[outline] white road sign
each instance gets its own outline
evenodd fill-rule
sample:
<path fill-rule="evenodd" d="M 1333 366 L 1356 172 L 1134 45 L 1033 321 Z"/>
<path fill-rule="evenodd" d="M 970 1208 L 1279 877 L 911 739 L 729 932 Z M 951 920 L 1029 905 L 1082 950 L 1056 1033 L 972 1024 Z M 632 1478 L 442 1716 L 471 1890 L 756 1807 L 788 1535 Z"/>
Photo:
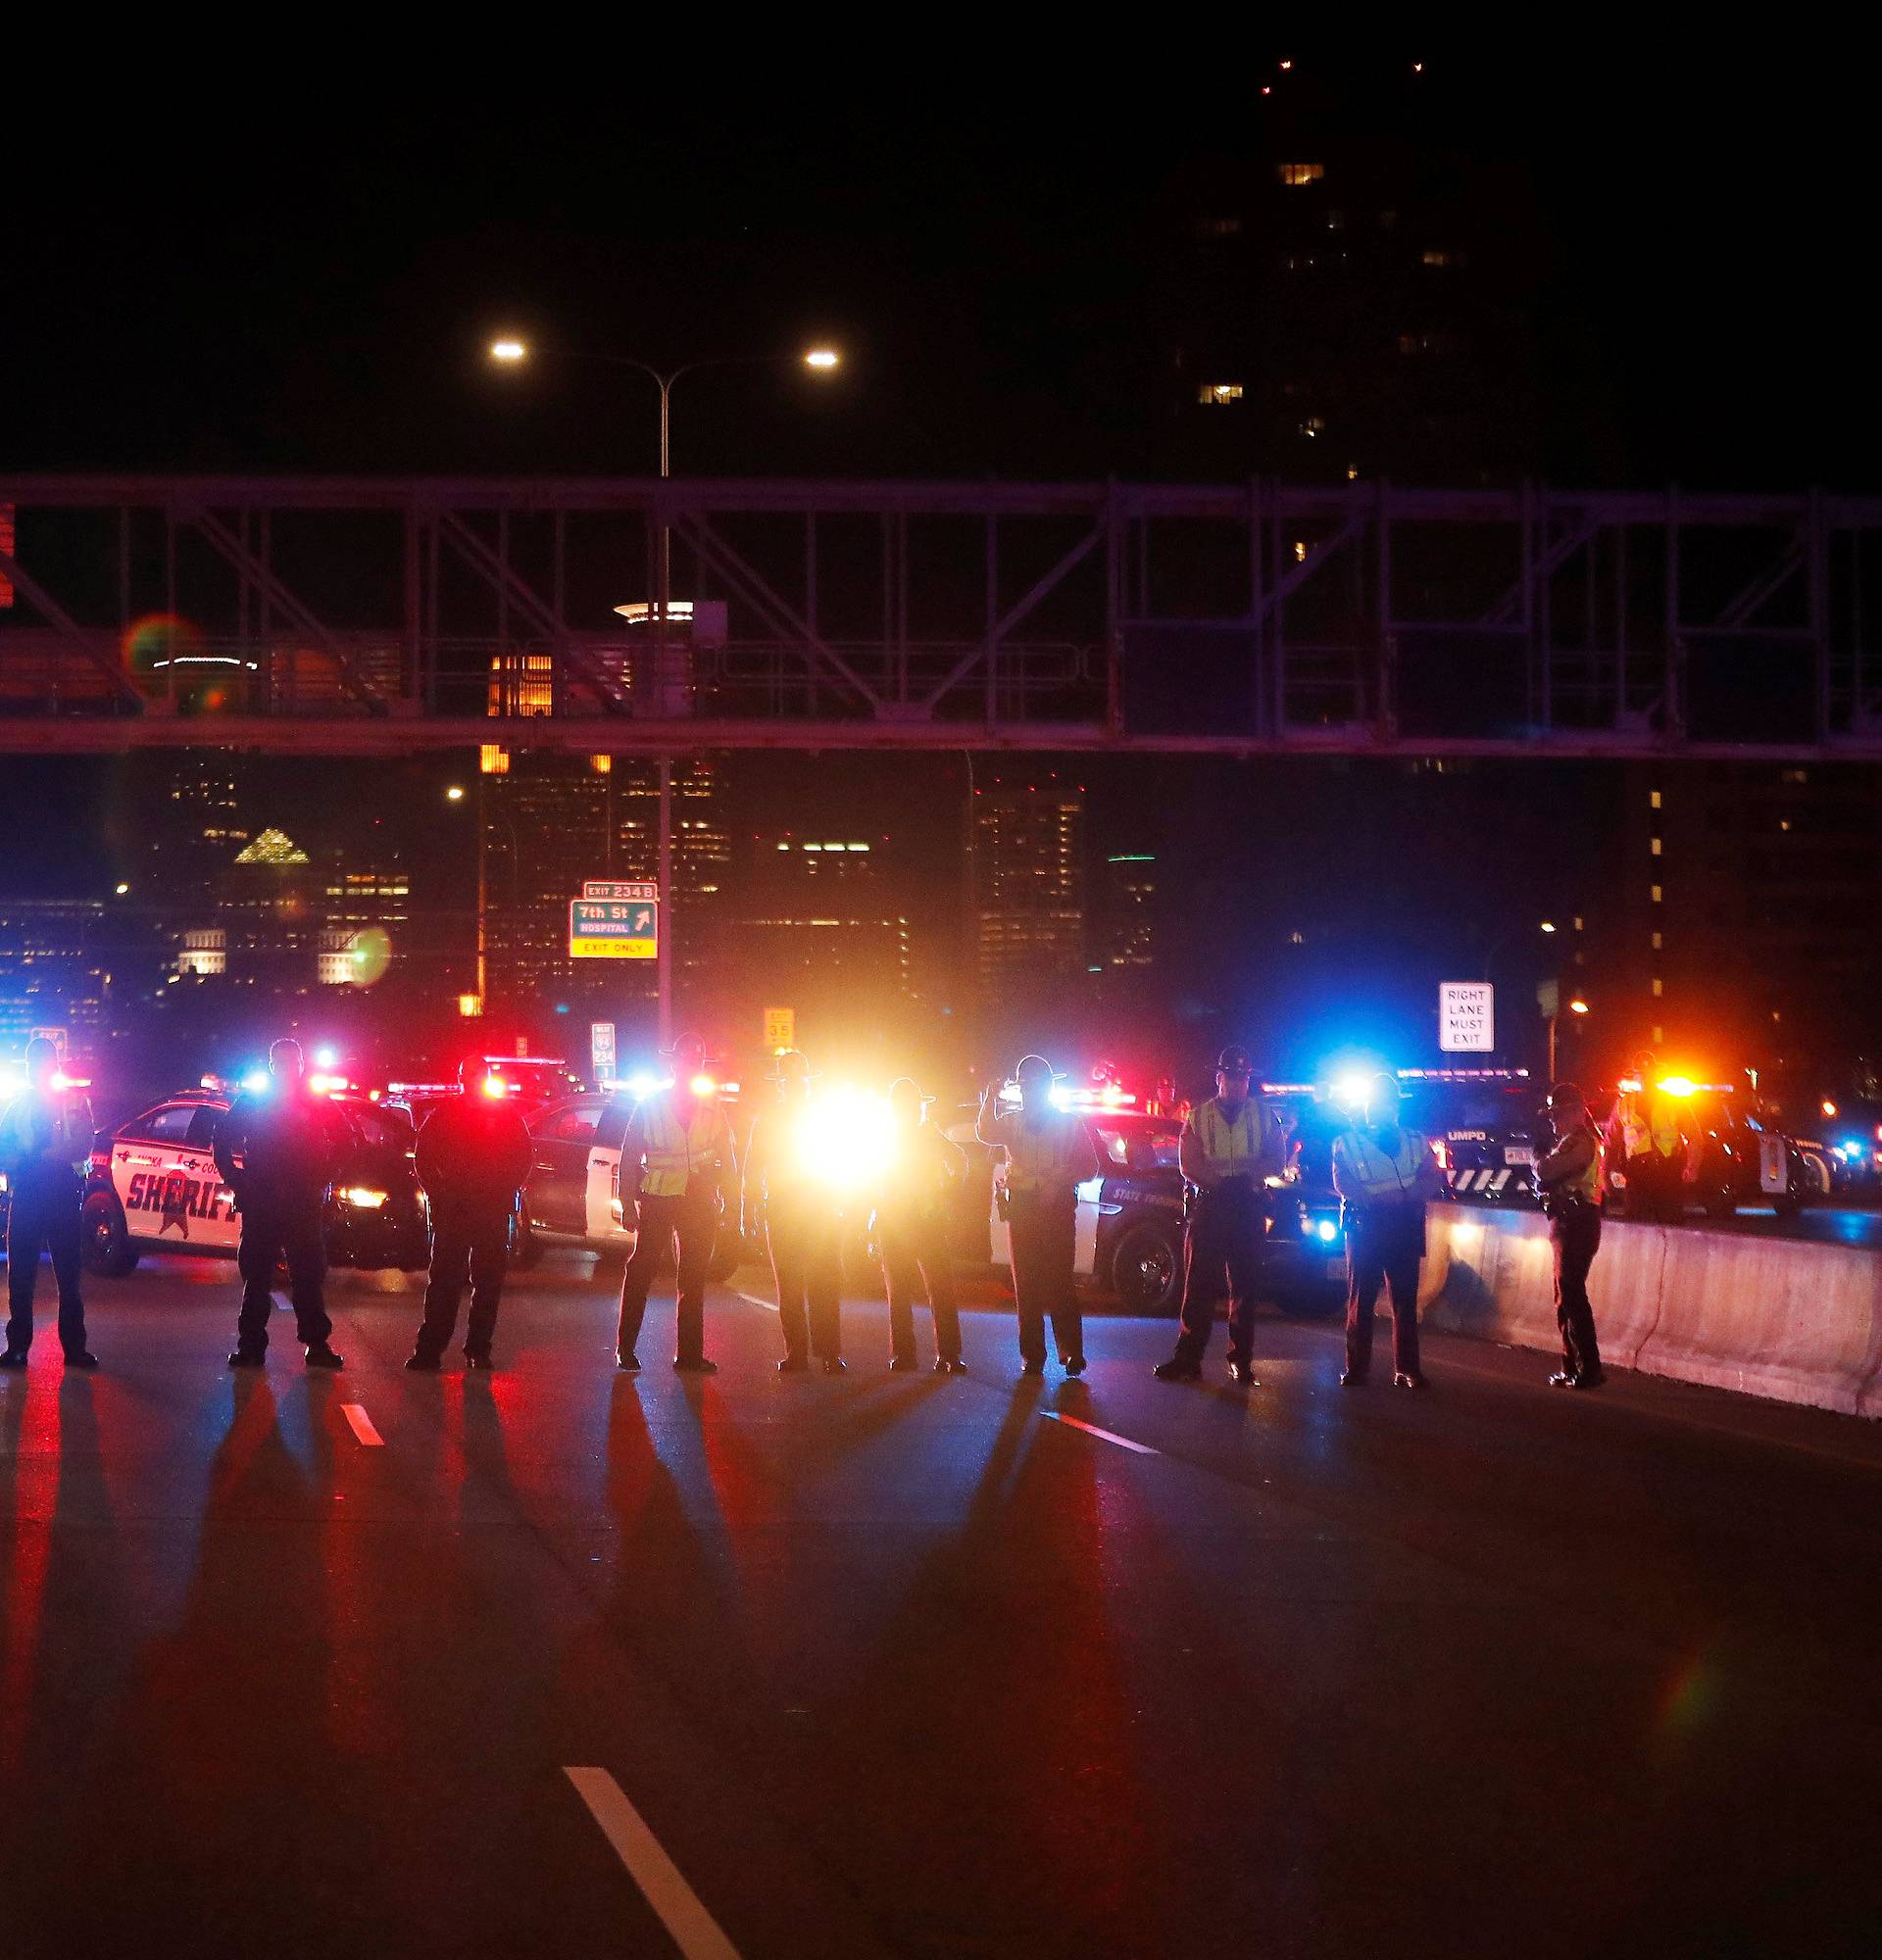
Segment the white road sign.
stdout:
<path fill-rule="evenodd" d="M 1494 986 L 1488 982 L 1441 982 L 1439 999 L 1440 1048 L 1444 1053 L 1484 1053 L 1494 1050 Z"/>

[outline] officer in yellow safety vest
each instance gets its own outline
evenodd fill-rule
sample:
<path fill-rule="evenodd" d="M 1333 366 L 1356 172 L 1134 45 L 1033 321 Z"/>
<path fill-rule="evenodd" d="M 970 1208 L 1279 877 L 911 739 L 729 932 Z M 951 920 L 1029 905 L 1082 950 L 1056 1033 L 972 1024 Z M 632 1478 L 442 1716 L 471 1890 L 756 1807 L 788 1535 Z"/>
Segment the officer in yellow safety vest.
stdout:
<path fill-rule="evenodd" d="M 1051 1094 L 1059 1077 L 1045 1057 L 1028 1054 L 1015 1069 L 1020 1106 L 1005 1108 L 997 1085 L 984 1089 L 975 1127 L 978 1141 L 1005 1153 L 995 1172 L 995 1197 L 1007 1224 L 1023 1374 L 1043 1375 L 1046 1357 L 1045 1321 L 1050 1316 L 1061 1362 L 1068 1378 L 1082 1376 L 1086 1366 L 1074 1278 L 1076 1186 L 1098 1175 L 1098 1156 L 1085 1119 L 1056 1106 Z"/>
<path fill-rule="evenodd" d="M 827 1374 L 843 1374 L 840 1316 L 842 1213 L 838 1195 L 817 1176 L 817 1153 L 827 1142 L 817 1135 L 813 1121 L 813 1072 L 803 1052 L 792 1049 L 778 1053 L 770 1079 L 777 1089 L 774 1106 L 755 1118 L 748 1140 L 741 1196 L 741 1222 L 747 1238 L 765 1237 L 771 1264 L 785 1353 L 777 1365 L 780 1374 L 808 1371 L 814 1354 Z"/>
<path fill-rule="evenodd" d="M 1264 1178 L 1284 1171 L 1287 1152 L 1286 1131 L 1269 1126 L 1264 1134 L 1262 1105 L 1251 1098 L 1252 1066 L 1246 1050 L 1232 1045 L 1219 1053 L 1215 1075 L 1216 1096 L 1193 1110 L 1184 1124 L 1178 1147 L 1179 1165 L 1188 1188 L 1180 1332 L 1172 1357 L 1153 1370 L 1158 1379 L 1173 1382 L 1198 1379 L 1219 1300 L 1229 1298 L 1229 1374 L 1239 1386 L 1258 1386 L 1253 1371 L 1253 1324 L 1267 1224 Z"/>
<path fill-rule="evenodd" d="M 1551 1224 L 1558 1324 L 1563 1341 L 1563 1367 L 1550 1378 L 1550 1385 L 1584 1391 L 1600 1387 L 1605 1382 L 1587 1280 L 1600 1245 L 1604 1157 L 1603 1145 L 1577 1086 L 1560 1082 L 1547 1099 L 1555 1140 L 1538 1161 L 1533 1172 Z"/>
<path fill-rule="evenodd" d="M 1684 1215 L 1684 1174 L 1688 1151 L 1675 1103 L 1657 1084 L 1658 1063 L 1654 1054 L 1643 1052 L 1633 1056 L 1610 1116 L 1605 1138 L 1609 1162 L 1618 1160 L 1623 1176 L 1627 1218 L 1666 1224 L 1680 1223 Z"/>
<path fill-rule="evenodd" d="M 638 1231 L 634 1250 L 622 1275 L 618 1345 L 619 1367 L 634 1371 L 640 1366 L 636 1351 L 650 1287 L 663 1255 L 671 1250 L 676 1272 L 676 1332 L 674 1369 L 712 1375 L 718 1367 L 704 1355 L 704 1292 L 726 1191 L 737 1189 L 737 1168 L 731 1128 L 705 1069 L 709 1056 L 702 1039 L 687 1034 L 666 1052 L 671 1058 L 673 1082 L 641 1101 L 628 1121 L 619 1164 L 624 1222 Z"/>
<path fill-rule="evenodd" d="M 1394 1386 L 1422 1389 L 1417 1323 L 1418 1273 L 1424 1250 L 1426 1202 L 1445 1194 L 1446 1184 L 1428 1138 L 1401 1120 L 1401 1093 L 1396 1077 L 1381 1072 L 1369 1086 L 1364 1121 L 1336 1138 L 1332 1154 L 1333 1183 L 1343 1201 L 1349 1280 L 1344 1387 L 1363 1387 L 1369 1370 L 1375 1308 L 1382 1288 L 1389 1289 L 1393 1319 Z"/>

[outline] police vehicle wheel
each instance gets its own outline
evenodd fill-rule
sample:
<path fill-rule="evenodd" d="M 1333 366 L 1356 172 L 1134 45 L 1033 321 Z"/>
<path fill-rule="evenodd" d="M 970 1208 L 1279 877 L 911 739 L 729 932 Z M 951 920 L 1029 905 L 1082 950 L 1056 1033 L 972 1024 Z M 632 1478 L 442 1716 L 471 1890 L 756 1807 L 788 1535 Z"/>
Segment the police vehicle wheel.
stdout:
<path fill-rule="evenodd" d="M 1113 1255 L 1113 1287 L 1121 1305 L 1132 1313 L 1153 1314 L 1173 1311 L 1180 1291 L 1180 1257 L 1175 1238 L 1166 1230 L 1153 1223 L 1140 1223 L 1129 1228 L 1118 1241 Z"/>
<path fill-rule="evenodd" d="M 99 1191 L 87 1198 L 83 1207 L 83 1263 L 87 1273 L 115 1279 L 127 1275 L 138 1264 L 139 1252 L 129 1244 L 124 1216 L 114 1197 Z"/>

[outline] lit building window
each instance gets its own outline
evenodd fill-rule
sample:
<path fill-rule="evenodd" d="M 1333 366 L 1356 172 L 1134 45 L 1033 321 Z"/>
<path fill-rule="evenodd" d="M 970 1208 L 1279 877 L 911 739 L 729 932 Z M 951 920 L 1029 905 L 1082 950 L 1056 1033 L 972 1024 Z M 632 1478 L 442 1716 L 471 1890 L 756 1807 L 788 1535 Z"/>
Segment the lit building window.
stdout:
<path fill-rule="evenodd" d="M 1662 808 L 1662 796 L 1660 791 L 1656 789 L 1650 793 L 1650 808 L 1657 810 Z"/>
<path fill-rule="evenodd" d="M 1219 406 L 1241 400 L 1244 393 L 1243 385 L 1234 383 L 1204 383 L 1199 387 L 1198 400 L 1201 405 Z"/>
<path fill-rule="evenodd" d="M 499 745 L 482 745 L 479 751 L 479 772 L 486 774 L 502 774 L 509 772 L 510 760 L 508 751 Z"/>
<path fill-rule="evenodd" d="M 1278 173 L 1281 183 L 1286 186 L 1298 187 L 1321 180 L 1324 176 L 1324 166 L 1317 163 L 1288 163 L 1278 166 Z"/>
<path fill-rule="evenodd" d="M 1301 422 L 1300 427 L 1302 435 L 1310 439 L 1314 438 L 1325 431 L 1326 424 L 1323 417 L 1316 416 L 1310 416 Z"/>
<path fill-rule="evenodd" d="M 1663 984 L 1661 978 L 1656 977 L 1652 980 L 1651 987 L 1652 995 L 1656 998 L 1661 998 L 1663 991 Z"/>
<path fill-rule="evenodd" d="M 1651 936 L 1651 945 L 1653 950 L 1658 952 L 1663 950 L 1663 936 L 1661 932 L 1656 930 Z"/>
<path fill-rule="evenodd" d="M 1656 836 L 1651 839 L 1651 855 L 1658 857 L 1662 854 L 1662 843 L 1659 837 Z"/>
<path fill-rule="evenodd" d="M 1651 887 L 1651 902 L 1657 905 L 1662 903 L 1662 889 L 1660 885 L 1656 884 Z"/>
<path fill-rule="evenodd" d="M 591 754 L 589 760 L 592 771 L 598 774 L 606 774 L 612 771 L 614 757 L 610 754 Z"/>
<path fill-rule="evenodd" d="M 1346 477 L 1349 482 L 1358 480 L 1360 472 L 1358 465 L 1348 464 L 1346 470 Z"/>
<path fill-rule="evenodd" d="M 1430 268 L 1453 269 L 1462 267 L 1466 262 L 1466 255 L 1460 251 L 1437 249 L 1426 249 L 1421 254 L 1421 264 Z"/>
<path fill-rule="evenodd" d="M 1308 546 L 1305 540 L 1296 540 L 1293 546 L 1294 555 L 1297 563 L 1304 563 L 1308 555 Z"/>

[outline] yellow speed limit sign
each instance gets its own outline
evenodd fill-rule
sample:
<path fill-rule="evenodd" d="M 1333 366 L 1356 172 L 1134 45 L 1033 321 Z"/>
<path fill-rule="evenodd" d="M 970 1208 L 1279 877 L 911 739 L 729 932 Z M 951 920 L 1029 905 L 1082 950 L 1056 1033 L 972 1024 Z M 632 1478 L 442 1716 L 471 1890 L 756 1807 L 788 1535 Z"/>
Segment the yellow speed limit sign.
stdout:
<path fill-rule="evenodd" d="M 763 1018 L 763 1043 L 767 1052 L 773 1054 L 780 1051 L 795 1047 L 795 1014 L 792 1006 L 765 1007 Z"/>

